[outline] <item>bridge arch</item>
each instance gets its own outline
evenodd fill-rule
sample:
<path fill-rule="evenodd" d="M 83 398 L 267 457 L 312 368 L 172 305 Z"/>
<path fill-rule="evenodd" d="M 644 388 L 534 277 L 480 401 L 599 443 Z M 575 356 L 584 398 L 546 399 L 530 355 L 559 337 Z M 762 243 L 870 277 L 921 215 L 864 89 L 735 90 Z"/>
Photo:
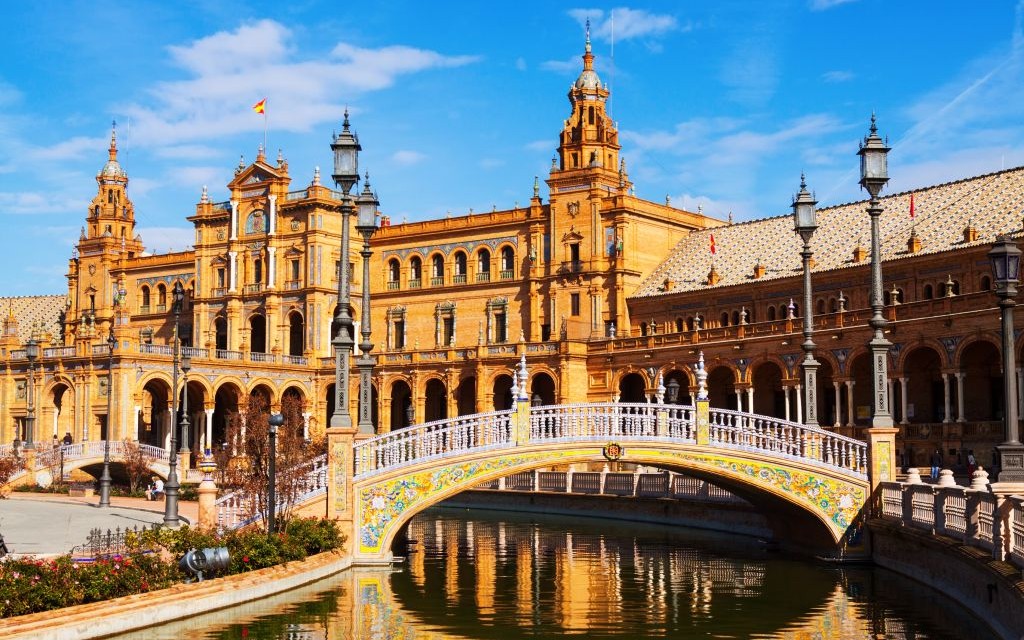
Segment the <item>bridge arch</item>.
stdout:
<path fill-rule="evenodd" d="M 857 542 L 858 516 L 868 497 L 868 480 L 827 470 L 815 465 L 792 460 L 784 462 L 763 453 L 660 440 L 656 442 L 622 442 L 621 462 L 662 468 L 704 479 L 726 488 L 761 508 L 780 540 L 825 553 Z M 357 477 L 354 485 L 359 539 L 356 553 L 367 557 L 386 556 L 394 539 L 406 522 L 423 510 L 472 487 L 504 476 L 554 465 L 606 462 L 605 442 L 566 441 L 519 445 L 512 452 L 491 450 L 426 462 L 377 476 Z"/>

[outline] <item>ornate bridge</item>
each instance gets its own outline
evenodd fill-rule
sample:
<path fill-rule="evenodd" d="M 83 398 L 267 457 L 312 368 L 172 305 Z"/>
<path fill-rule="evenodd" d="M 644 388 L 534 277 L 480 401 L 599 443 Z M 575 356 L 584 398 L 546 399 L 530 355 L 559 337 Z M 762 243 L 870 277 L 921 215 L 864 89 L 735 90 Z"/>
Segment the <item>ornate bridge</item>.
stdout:
<path fill-rule="evenodd" d="M 105 442 L 101 440 L 53 447 L 38 448 L 31 453 L 32 457 L 28 458 L 28 452 L 21 452 L 26 458 L 28 468 L 22 470 L 10 478 L 12 485 L 29 480 L 46 486 L 53 481 L 54 476 L 95 464 L 103 464 Z M 169 451 L 146 444 L 137 444 L 148 469 L 159 476 L 166 477 L 169 469 L 168 461 Z M 110 441 L 109 446 L 109 456 L 112 463 L 117 464 L 125 461 L 127 451 L 124 441 Z M 196 470 L 189 470 L 191 474 L 184 480 L 198 482 L 200 476 Z M 11 445 L 0 446 L 0 456 L 10 453 Z"/>
<path fill-rule="evenodd" d="M 394 537 L 416 513 L 459 492 L 503 476 L 547 466 L 616 461 L 655 466 L 714 481 L 777 516 L 773 525 L 780 537 L 848 553 L 859 545 L 860 513 L 870 494 L 868 444 L 821 429 L 764 416 L 710 408 L 706 400 L 699 400 L 697 406 L 609 403 L 533 407 L 521 396 L 513 409 L 433 422 L 355 442 L 351 492 L 341 491 L 345 462 L 341 449 L 332 449 L 332 480 L 329 484 L 328 512 L 351 513 L 356 557 L 366 562 L 387 560 Z"/>

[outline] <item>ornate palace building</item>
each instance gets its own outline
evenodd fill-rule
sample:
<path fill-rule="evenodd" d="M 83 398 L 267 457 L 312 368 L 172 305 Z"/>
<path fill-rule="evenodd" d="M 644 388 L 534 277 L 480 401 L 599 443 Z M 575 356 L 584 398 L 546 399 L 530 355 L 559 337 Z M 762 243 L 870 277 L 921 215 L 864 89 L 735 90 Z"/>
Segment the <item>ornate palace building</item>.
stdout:
<path fill-rule="evenodd" d="M 538 178 L 521 207 L 393 225 L 384 216 L 371 241 L 371 322 L 375 354 L 373 412 L 378 433 L 425 421 L 509 407 L 515 365 L 525 353 L 534 402 L 650 401 L 660 380 L 680 382 L 682 403 L 695 388 L 694 366 L 700 351 L 707 363 L 712 404 L 799 420 L 802 314 L 812 310 L 818 372 L 817 402 L 820 423 L 856 435 L 870 418 L 868 214 L 865 201 L 822 208 L 813 242 L 814 309 L 802 309 L 801 244 L 789 215 L 736 224 L 634 196 L 614 123 L 605 111 L 609 92 L 596 75 L 588 41 L 581 74 L 569 91 L 570 112 L 559 134 L 544 201 Z M 23 436 L 31 404 L 36 442 L 69 432 L 77 442 L 110 435 L 165 446 L 169 440 L 174 325 L 170 298 L 177 282 L 188 292 L 180 318 L 182 354 L 191 359 L 187 388 L 193 451 L 222 442 L 227 420 L 254 393 L 276 406 L 286 394 L 303 400 L 309 433 L 323 432 L 333 411 L 335 375 L 331 341 L 341 253 L 341 194 L 322 183 L 318 170 L 295 182 L 282 155 L 270 161 L 261 148 L 252 164 L 240 162 L 221 202 L 203 193 L 193 215 L 195 249 L 153 256 L 144 252 L 114 135 L 67 272 L 68 295 L 1 300 L 8 312 L 0 342 L 0 437 L 4 443 Z M 928 452 L 940 447 L 952 465 L 971 448 L 985 465 L 1002 434 L 999 316 L 986 254 L 997 234 L 1021 234 L 1024 167 L 883 197 L 882 253 L 891 359 L 889 386 L 904 449 L 923 465 Z M 360 319 L 361 264 L 350 265 L 354 318 Z M 31 371 L 24 346 L 31 337 L 42 344 Z M 358 257 L 361 240 L 353 230 L 350 255 Z"/>

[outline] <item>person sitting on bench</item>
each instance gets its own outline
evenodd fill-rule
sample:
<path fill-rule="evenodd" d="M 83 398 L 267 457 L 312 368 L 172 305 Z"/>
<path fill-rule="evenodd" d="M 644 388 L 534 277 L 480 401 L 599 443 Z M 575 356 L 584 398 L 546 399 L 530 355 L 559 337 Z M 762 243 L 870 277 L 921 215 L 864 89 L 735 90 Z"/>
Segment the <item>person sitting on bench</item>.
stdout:
<path fill-rule="evenodd" d="M 146 493 L 148 500 L 156 500 L 164 497 L 164 484 L 161 478 L 154 476 L 152 479 L 153 483 L 148 486 Z"/>

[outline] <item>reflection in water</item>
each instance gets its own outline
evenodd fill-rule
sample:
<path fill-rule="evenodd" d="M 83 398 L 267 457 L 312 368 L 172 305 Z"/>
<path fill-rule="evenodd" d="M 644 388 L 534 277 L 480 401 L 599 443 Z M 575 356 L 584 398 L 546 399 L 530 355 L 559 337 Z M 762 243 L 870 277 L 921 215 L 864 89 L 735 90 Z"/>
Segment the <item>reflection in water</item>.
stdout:
<path fill-rule="evenodd" d="M 328 639 L 499 638 L 670 638 L 892 639 L 993 638 L 983 626 L 948 600 L 898 576 L 878 569 L 841 569 L 769 555 L 748 538 L 632 523 L 434 509 L 411 522 L 408 539 L 413 540 L 407 563 L 395 569 L 358 569 L 271 599 L 125 637 L 150 638 L 324 638 Z"/>

